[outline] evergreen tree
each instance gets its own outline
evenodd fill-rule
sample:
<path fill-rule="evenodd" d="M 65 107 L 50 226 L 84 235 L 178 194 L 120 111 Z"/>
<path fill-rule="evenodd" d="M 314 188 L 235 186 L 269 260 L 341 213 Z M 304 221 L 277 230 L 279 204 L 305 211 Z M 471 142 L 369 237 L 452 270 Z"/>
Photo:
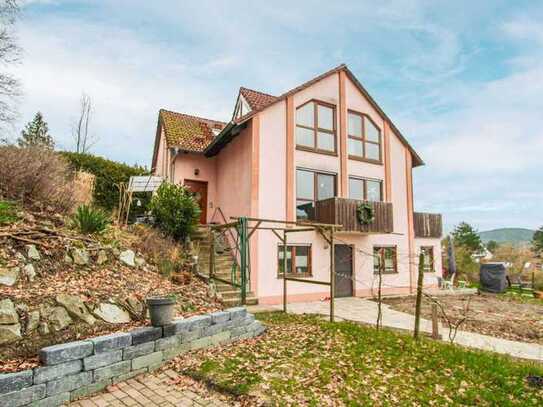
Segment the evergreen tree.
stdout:
<path fill-rule="evenodd" d="M 536 230 L 533 236 L 532 241 L 532 249 L 536 256 L 540 256 L 543 257 L 543 226 L 542 226 L 537 230 Z"/>
<path fill-rule="evenodd" d="M 496 241 L 492 240 L 491 240 L 487 242 L 486 247 L 491 253 L 494 253 L 499 246 L 499 245 Z"/>
<path fill-rule="evenodd" d="M 455 245 L 463 247 L 471 254 L 478 252 L 482 249 L 482 243 L 480 237 L 475 229 L 470 225 L 462 221 L 459 225 L 457 225 L 452 233 L 454 239 Z"/>
<path fill-rule="evenodd" d="M 44 147 L 50 149 L 54 149 L 54 142 L 53 138 L 48 131 L 48 125 L 44 120 L 41 112 L 37 112 L 33 120 L 26 125 L 24 130 L 21 132 L 21 136 L 17 140 L 19 147 Z"/>

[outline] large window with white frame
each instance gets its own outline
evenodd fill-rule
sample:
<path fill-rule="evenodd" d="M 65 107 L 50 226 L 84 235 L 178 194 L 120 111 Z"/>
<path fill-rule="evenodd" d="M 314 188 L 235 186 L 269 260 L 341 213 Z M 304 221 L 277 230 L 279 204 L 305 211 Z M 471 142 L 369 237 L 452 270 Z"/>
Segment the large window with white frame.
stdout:
<path fill-rule="evenodd" d="M 335 106 L 324 102 L 312 100 L 296 108 L 296 144 L 297 148 L 307 150 L 329 154 L 335 154 L 337 150 L 336 147 L 337 143 L 336 138 L 336 123 Z"/>
<path fill-rule="evenodd" d="M 297 219 L 311 219 L 314 213 L 315 201 L 326 199 L 336 196 L 336 174 L 298 168 L 296 171 L 296 209 Z"/>
<path fill-rule="evenodd" d="M 382 163 L 382 142 L 381 131 L 368 115 L 352 111 L 348 111 L 348 150 L 349 158 L 362 160 L 377 163 Z"/>
<path fill-rule="evenodd" d="M 349 176 L 349 198 L 354 199 L 368 201 L 383 201 L 382 194 L 382 181 L 380 180 L 359 177 L 353 176 Z"/>

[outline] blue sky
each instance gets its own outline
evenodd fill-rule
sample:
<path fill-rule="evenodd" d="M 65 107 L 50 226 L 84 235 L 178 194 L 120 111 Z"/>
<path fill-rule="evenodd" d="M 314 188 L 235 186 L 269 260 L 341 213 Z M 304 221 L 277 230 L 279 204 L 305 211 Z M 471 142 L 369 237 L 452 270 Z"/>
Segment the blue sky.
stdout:
<path fill-rule="evenodd" d="M 541 209 L 543 202 L 543 3 L 534 1 L 319 1 L 172 1 L 100 0 L 76 1 L 26 0 L 16 33 L 24 50 L 22 61 L 15 69 L 25 88 L 20 101 L 20 120 L 13 131 L 15 135 L 37 110 L 43 111 L 60 148 L 72 148 L 71 126 L 78 113 L 78 102 L 82 92 L 89 94 L 95 106 L 91 132 L 99 139 L 92 152 L 117 160 L 150 165 L 157 113 L 160 107 L 222 120 L 229 120 L 239 85 L 277 94 L 339 64 L 346 62 L 426 161 L 426 167 L 414 169 L 416 210 L 444 213 L 446 228 L 465 220 L 481 230 L 510 226 L 535 228 L 543 224 Z"/>

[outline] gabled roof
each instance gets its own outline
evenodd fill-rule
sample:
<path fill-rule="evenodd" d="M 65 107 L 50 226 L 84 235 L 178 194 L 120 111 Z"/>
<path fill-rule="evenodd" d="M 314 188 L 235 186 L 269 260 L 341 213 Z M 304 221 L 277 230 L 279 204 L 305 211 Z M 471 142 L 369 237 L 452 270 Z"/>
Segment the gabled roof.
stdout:
<path fill-rule="evenodd" d="M 250 89 L 244 87 L 240 87 L 240 93 L 245 99 L 250 106 L 252 110 L 261 110 L 277 100 L 277 97 L 261 92 Z"/>
<path fill-rule="evenodd" d="M 164 129 L 165 139 L 167 147 L 176 147 L 184 151 L 197 152 L 203 152 L 209 145 L 215 137 L 213 130 L 220 131 L 226 126 L 225 122 L 213 120 L 167 110 L 160 108 L 159 113 L 152 165 L 153 169 L 155 167 L 158 149 L 161 125 Z"/>
<path fill-rule="evenodd" d="M 244 123 L 256 114 L 277 102 L 284 100 L 289 96 L 309 87 L 314 84 L 328 77 L 341 71 L 345 71 L 346 74 L 359 90 L 368 100 L 372 106 L 388 123 L 397 136 L 401 141 L 409 150 L 413 159 L 413 167 L 424 165 L 423 161 L 392 121 L 375 101 L 355 76 L 344 63 L 276 97 L 271 95 L 245 88 L 240 88 L 240 92 L 251 106 L 252 111 L 232 123 L 234 124 L 240 124 Z M 220 139 L 227 136 L 230 140 L 232 135 L 226 135 L 224 130 L 206 149 L 204 153 L 208 156 L 217 154 L 225 143 Z M 231 129 L 236 126 L 228 126 Z"/>

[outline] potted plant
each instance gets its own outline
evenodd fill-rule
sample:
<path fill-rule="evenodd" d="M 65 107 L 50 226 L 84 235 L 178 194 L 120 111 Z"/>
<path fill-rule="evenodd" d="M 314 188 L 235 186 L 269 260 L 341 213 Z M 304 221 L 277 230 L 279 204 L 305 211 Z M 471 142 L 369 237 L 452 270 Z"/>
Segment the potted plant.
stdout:
<path fill-rule="evenodd" d="M 151 325 L 157 327 L 163 326 L 169 324 L 173 318 L 176 299 L 174 295 L 168 295 L 166 296 L 151 296 L 146 299 L 146 303 L 148 307 L 151 321 Z"/>

